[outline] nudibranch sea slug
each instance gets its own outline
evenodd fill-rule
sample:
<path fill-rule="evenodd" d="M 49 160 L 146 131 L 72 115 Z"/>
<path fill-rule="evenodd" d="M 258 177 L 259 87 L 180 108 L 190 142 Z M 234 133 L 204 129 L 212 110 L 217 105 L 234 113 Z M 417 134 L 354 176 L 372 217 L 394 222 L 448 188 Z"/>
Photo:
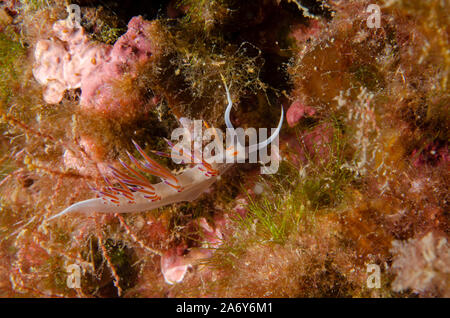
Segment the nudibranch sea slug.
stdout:
<path fill-rule="evenodd" d="M 176 175 L 158 163 L 145 153 L 139 145 L 133 141 L 136 148 L 145 161 L 139 160 L 127 152 L 130 160 L 137 169 L 120 160 L 124 172 L 110 166 L 114 180 L 104 177 L 106 185 L 104 190 L 95 190 L 98 197 L 73 204 L 61 212 L 47 219 L 48 221 L 69 213 L 76 212 L 91 213 L 95 212 L 106 213 L 126 213 L 147 211 L 178 202 L 195 200 L 216 181 L 218 177 L 227 171 L 233 164 L 236 154 L 235 149 L 226 149 L 224 153 L 225 157 L 233 160 L 224 160 L 219 163 L 207 163 L 204 158 L 199 159 L 197 155 L 179 151 L 188 161 L 196 155 L 198 163 Z M 273 142 L 278 136 L 283 123 L 284 112 L 281 106 L 281 117 L 277 127 L 270 137 L 263 141 L 245 148 L 244 154 L 246 159 L 253 153 L 265 148 Z M 224 114 L 225 121 L 227 128 L 234 129 L 230 119 L 230 113 L 233 105 L 227 85 L 225 85 L 228 104 Z M 153 185 L 140 171 L 159 177 L 163 181 Z M 167 156 L 171 155 L 155 152 L 160 155 Z M 170 148 L 175 146 L 168 141 Z"/>

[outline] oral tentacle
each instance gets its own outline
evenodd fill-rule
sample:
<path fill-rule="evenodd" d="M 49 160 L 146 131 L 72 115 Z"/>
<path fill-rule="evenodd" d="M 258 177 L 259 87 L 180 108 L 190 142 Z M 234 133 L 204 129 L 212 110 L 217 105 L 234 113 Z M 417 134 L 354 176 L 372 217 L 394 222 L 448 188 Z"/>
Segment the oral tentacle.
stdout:
<path fill-rule="evenodd" d="M 269 145 L 278 137 L 282 127 L 284 118 L 284 110 L 281 105 L 281 116 L 276 130 L 270 137 L 263 141 L 258 143 L 257 145 L 252 145 L 246 148 L 246 156 L 261 149 L 263 149 Z M 230 119 L 230 115 L 231 111 L 233 105 L 229 90 L 226 83 L 224 82 L 226 93 L 228 103 L 227 107 L 225 111 L 224 117 L 227 128 L 234 129 Z M 238 144 L 241 141 L 237 140 Z"/>

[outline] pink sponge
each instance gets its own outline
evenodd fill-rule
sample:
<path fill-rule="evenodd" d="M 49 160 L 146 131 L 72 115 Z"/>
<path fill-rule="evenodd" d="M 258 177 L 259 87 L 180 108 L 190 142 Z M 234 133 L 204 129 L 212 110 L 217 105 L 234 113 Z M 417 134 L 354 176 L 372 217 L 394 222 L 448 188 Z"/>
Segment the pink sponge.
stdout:
<path fill-rule="evenodd" d="M 57 21 L 53 27 L 54 37 L 48 40 L 41 40 L 37 43 L 35 51 L 35 66 L 33 70 L 34 76 L 39 83 L 45 86 L 44 91 L 44 100 L 49 103 L 58 103 L 62 100 L 64 93 L 67 89 L 81 88 L 81 107 L 108 113 L 117 110 L 124 106 L 124 100 L 120 99 L 114 102 L 112 81 L 122 78 L 126 74 L 136 76 L 137 65 L 148 61 L 156 49 L 149 36 L 154 24 L 144 20 L 139 16 L 131 19 L 128 25 L 128 31 L 118 39 L 114 46 L 98 43 L 90 40 L 82 27 L 72 27 L 64 20 Z"/>
<path fill-rule="evenodd" d="M 65 90 L 70 89 L 80 88 L 84 79 L 92 77 L 100 70 L 102 66 L 110 57 L 111 46 L 90 42 L 85 33 L 83 28 L 70 28 L 66 20 L 60 20 L 55 23 L 53 27 L 55 38 L 48 40 L 39 40 L 35 49 L 35 58 L 36 62 L 33 71 L 33 75 L 39 83 L 45 86 L 44 91 L 44 100 L 49 103 L 57 103 L 62 100 Z"/>

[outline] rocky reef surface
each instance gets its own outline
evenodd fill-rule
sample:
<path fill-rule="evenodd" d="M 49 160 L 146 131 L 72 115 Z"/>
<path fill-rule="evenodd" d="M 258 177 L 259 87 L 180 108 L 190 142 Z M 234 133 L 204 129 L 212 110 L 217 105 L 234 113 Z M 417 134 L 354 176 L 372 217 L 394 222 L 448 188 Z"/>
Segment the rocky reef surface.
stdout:
<path fill-rule="evenodd" d="M 217 0 L 119 1 L 5 0 L 0 5 L 0 297 L 450 297 L 449 201 L 449 95 L 448 82 L 450 65 L 448 3 L 444 1 L 288 0 Z M 261 175 L 259 163 L 235 164 L 195 200 L 168 205 L 150 211 L 123 214 L 77 213 L 47 220 L 74 203 L 96 196 L 92 188 L 103 190 L 119 168 L 136 166 L 131 157 L 140 154 L 133 141 L 175 176 L 190 165 L 176 163 L 160 154 L 171 151 L 164 139 L 170 139 L 173 130 L 189 122 L 186 118 L 203 120 L 205 127 L 226 128 L 224 114 L 227 104 L 224 84 L 228 85 L 234 106 L 230 120 L 235 127 L 276 128 L 282 106 L 286 117 L 279 138 L 279 170 L 273 175 Z M 73 267 L 80 269 L 80 284 L 68 284 Z M 159 178 L 145 174 L 151 184 Z"/>

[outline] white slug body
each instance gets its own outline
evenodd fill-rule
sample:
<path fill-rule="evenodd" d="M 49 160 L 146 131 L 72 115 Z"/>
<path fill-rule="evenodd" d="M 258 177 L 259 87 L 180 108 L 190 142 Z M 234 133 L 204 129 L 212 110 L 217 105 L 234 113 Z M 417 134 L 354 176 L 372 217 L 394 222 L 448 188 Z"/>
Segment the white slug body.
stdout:
<path fill-rule="evenodd" d="M 91 199 L 75 203 L 61 212 L 47 219 L 48 221 L 69 213 L 75 212 L 92 213 L 96 212 L 105 213 L 127 213 L 147 211 L 178 202 L 195 200 L 216 181 L 218 177 L 229 169 L 234 163 L 208 163 L 202 159 L 194 166 L 186 169 L 176 176 L 152 159 L 133 141 L 136 148 L 144 159 L 143 161 L 139 160 L 127 153 L 135 168 L 119 160 L 126 171 L 125 173 L 113 167 L 110 168 L 114 177 L 114 183 L 105 177 L 106 189 L 102 191 L 92 189 L 98 193 L 98 198 Z M 284 115 L 283 108 L 281 108 L 281 118 L 275 132 L 266 140 L 246 148 L 245 156 L 268 146 L 278 135 L 281 129 Z M 232 103 L 228 88 L 225 84 L 228 103 L 225 113 L 225 123 L 228 128 L 233 128 L 229 117 L 232 107 Z M 141 171 L 161 178 L 162 182 L 155 184 L 151 184 Z M 225 156 L 234 158 L 237 154 L 228 148 L 225 152 Z M 187 160 L 192 158 L 183 153 Z M 169 141 L 169 147 L 174 147 Z"/>
<path fill-rule="evenodd" d="M 48 219 L 49 220 L 71 212 L 75 212 L 92 213 L 96 212 L 107 213 L 127 213 L 147 211 L 178 202 L 188 201 L 192 201 L 196 199 L 208 188 L 216 181 L 218 176 L 208 176 L 203 173 L 199 173 L 199 169 L 196 167 L 186 169 L 182 174 L 180 174 L 177 178 L 182 189 L 180 192 L 167 184 L 163 182 L 152 185 L 155 191 L 161 198 L 157 200 L 149 200 L 144 193 L 136 191 L 133 195 L 134 201 L 130 201 L 127 197 L 123 196 L 118 197 L 118 203 L 113 202 L 102 197 L 82 201 L 74 204 L 58 214 Z"/>

